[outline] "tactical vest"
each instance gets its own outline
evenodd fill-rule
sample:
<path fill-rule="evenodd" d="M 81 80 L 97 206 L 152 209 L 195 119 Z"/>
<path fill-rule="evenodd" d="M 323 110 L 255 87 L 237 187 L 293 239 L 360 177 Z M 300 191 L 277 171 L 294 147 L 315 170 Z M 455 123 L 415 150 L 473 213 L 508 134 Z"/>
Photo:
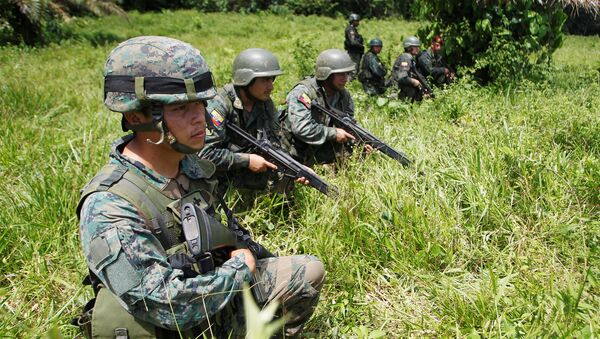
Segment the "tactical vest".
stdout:
<path fill-rule="evenodd" d="M 325 163 L 333 161 L 330 157 L 335 153 L 339 153 L 342 149 L 344 145 L 330 141 L 326 141 L 323 145 L 317 146 L 312 146 L 305 143 L 293 135 L 291 126 L 287 116 L 287 109 L 281 113 L 280 120 L 282 124 L 284 136 L 283 141 L 283 147 L 295 158 L 303 163 L 312 165 L 312 160 L 315 159 L 317 163 L 325 162 Z M 323 95 L 318 94 L 319 89 L 315 77 L 308 77 L 296 84 L 294 88 L 300 85 L 304 85 L 308 90 L 307 94 L 312 103 L 313 100 L 325 107 L 329 106 Z M 311 106 L 311 115 L 314 120 L 319 123 L 329 127 L 334 127 L 330 117 Z M 336 105 L 339 110 L 346 112 L 348 108 L 346 104 L 350 96 L 346 89 L 340 92 L 340 98 Z M 321 159 L 319 154 L 323 151 L 327 151 L 323 153 L 326 158 Z"/>
<path fill-rule="evenodd" d="M 123 166 L 108 164 L 84 187 L 77 209 L 78 217 L 84 202 L 89 195 L 96 192 L 110 192 L 126 200 L 136 207 L 148 228 L 157 238 L 165 250 L 172 266 L 183 270 L 186 276 L 193 276 L 210 271 L 227 259 L 228 249 L 243 247 L 225 225 L 220 223 L 212 206 L 216 206 L 215 199 L 211 193 L 215 184 L 204 180 L 190 180 L 189 193 L 179 199 L 174 199 L 166 195 L 141 176 Z M 100 284 L 98 279 L 90 269 L 90 275 L 96 298 L 86 305 L 83 315 L 76 321 L 87 338 L 181 338 L 179 333 L 156 327 L 152 324 L 138 320 L 129 313 L 114 294 Z M 182 206 L 188 202 L 193 204 L 198 210 L 201 237 L 209 249 L 199 260 L 190 261 L 191 253 L 182 231 L 180 210 Z M 181 333 L 184 338 L 197 336 L 204 328 L 203 324 L 195 328 Z M 209 162 L 199 161 L 198 166 L 211 166 Z M 92 244 L 90 250 L 95 251 Z"/>

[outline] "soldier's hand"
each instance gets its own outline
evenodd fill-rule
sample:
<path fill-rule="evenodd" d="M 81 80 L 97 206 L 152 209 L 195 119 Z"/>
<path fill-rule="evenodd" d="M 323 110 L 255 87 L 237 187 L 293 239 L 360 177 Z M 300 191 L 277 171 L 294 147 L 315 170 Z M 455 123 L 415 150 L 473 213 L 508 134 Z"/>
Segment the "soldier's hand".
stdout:
<path fill-rule="evenodd" d="M 248 267 L 253 275 L 256 269 L 256 261 L 252 253 L 249 249 L 236 249 L 230 253 L 230 258 L 237 256 L 243 255 L 245 264 Z"/>
<path fill-rule="evenodd" d="M 372 153 L 376 150 L 370 145 L 366 144 L 364 146 L 364 151 L 368 154 Z"/>
<path fill-rule="evenodd" d="M 449 76 L 450 74 L 450 72 L 448 68 L 444 68 L 444 74 L 445 76 Z"/>
<path fill-rule="evenodd" d="M 300 178 L 295 179 L 295 182 L 306 186 L 310 185 L 310 181 L 304 177 L 300 177 Z"/>
<path fill-rule="evenodd" d="M 277 170 L 277 166 L 263 158 L 262 156 L 254 154 L 249 154 L 249 163 L 248 167 L 252 172 L 259 173 L 264 172 L 269 169 Z"/>
<path fill-rule="evenodd" d="M 302 184 L 306 186 L 310 185 L 310 181 L 304 177 L 300 177 L 295 180 L 295 182 Z M 314 175 L 316 175 L 316 173 L 310 168 L 306 166 L 303 166 L 306 171 Z"/>
<path fill-rule="evenodd" d="M 336 128 L 336 132 L 335 141 L 338 143 L 342 143 L 346 142 L 350 140 L 355 140 L 355 137 L 351 135 L 351 134 L 340 128 Z"/>
<path fill-rule="evenodd" d="M 410 79 L 411 85 L 414 87 L 420 87 L 421 85 L 419 81 L 415 79 L 411 78 Z"/>

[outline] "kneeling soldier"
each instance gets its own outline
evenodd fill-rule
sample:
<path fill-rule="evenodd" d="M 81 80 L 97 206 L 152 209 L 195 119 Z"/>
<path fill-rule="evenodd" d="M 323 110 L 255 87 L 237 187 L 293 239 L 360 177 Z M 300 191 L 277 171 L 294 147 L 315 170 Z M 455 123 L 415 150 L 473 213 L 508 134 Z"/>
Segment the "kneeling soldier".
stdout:
<path fill-rule="evenodd" d="M 434 94 L 430 90 L 431 88 L 422 74 L 417 70 L 415 58 L 420 52 L 420 40 L 416 37 L 412 36 L 405 39 L 404 44 L 404 48 L 405 52 L 398 57 L 393 65 L 391 77 L 392 83 L 398 86 L 400 91 L 399 97 L 402 99 L 409 99 L 412 101 L 421 101 L 425 96 Z"/>
<path fill-rule="evenodd" d="M 237 337 L 245 335 L 244 313 L 240 290 L 245 283 L 252 283 L 255 297 L 261 306 L 276 300 L 282 303 L 281 315 L 286 321 L 282 334 L 286 336 L 297 336 L 313 313 L 324 278 L 324 268 L 319 260 L 309 255 L 272 257 L 259 250 L 256 243 L 239 232 L 233 232 L 236 219 L 230 218 L 227 226 L 223 225 L 217 212 L 218 200 L 214 194 L 216 183 L 212 178 L 215 168 L 211 162 L 200 159 L 195 155 L 204 145 L 206 122 L 205 102 L 215 95 L 211 73 L 199 51 L 188 44 L 167 37 L 138 37 L 123 42 L 110 53 L 105 66 L 104 104 L 111 110 L 122 113 L 122 127 L 134 132 L 116 141 L 111 149 L 109 162 L 85 187 L 77 210 L 80 221 L 80 237 L 96 296 L 95 303 L 78 321 L 88 337 L 148 337 L 171 338 L 206 336 L 215 337 Z"/>
<path fill-rule="evenodd" d="M 323 106 L 336 108 L 350 116 L 354 117 L 354 104 L 349 92 L 345 89 L 350 73 L 353 72 L 355 66 L 349 55 L 343 51 L 336 49 L 329 49 L 324 51 L 317 57 L 315 75 L 298 83 L 287 95 L 287 109 L 284 117 L 283 128 L 286 134 L 286 144 L 292 156 L 307 165 L 333 163 L 345 152 L 344 143 L 354 140 L 354 136 L 340 128 L 334 127 L 330 118 L 312 107 L 313 101 Z"/>
<path fill-rule="evenodd" d="M 208 101 L 207 111 L 212 119 L 208 124 L 206 143 L 206 147 L 199 153 L 200 157 L 212 161 L 217 167 L 222 182 L 230 182 L 235 188 L 254 190 L 275 190 L 283 193 L 291 183 L 274 171 L 277 167 L 260 155 L 254 153 L 250 143 L 242 138 L 227 130 L 226 124 L 235 124 L 258 140 L 265 139 L 275 146 L 280 146 L 281 129 L 279 121 L 279 114 L 270 96 L 274 86 L 275 78 L 282 74 L 277 58 L 269 51 L 257 48 L 253 48 L 242 51 L 233 61 L 233 82 L 218 90 L 216 97 Z"/>
<path fill-rule="evenodd" d="M 375 38 L 369 41 L 369 46 L 370 50 L 363 56 L 361 63 L 361 68 L 358 77 L 363 86 L 365 92 L 370 95 L 376 95 L 385 93 L 386 89 L 385 82 L 385 77 L 387 72 L 386 68 L 381 61 L 378 56 L 382 49 L 382 40 Z"/>

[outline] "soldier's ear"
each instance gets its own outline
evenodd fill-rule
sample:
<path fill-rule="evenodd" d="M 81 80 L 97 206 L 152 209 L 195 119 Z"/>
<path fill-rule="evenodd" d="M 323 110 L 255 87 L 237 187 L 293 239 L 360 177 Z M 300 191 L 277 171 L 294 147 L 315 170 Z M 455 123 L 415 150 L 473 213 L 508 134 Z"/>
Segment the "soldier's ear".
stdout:
<path fill-rule="evenodd" d="M 124 113 L 124 117 L 129 124 L 132 125 L 138 125 L 143 123 L 147 123 L 150 119 L 150 117 L 146 115 L 141 112 L 126 112 L 128 113 Z"/>

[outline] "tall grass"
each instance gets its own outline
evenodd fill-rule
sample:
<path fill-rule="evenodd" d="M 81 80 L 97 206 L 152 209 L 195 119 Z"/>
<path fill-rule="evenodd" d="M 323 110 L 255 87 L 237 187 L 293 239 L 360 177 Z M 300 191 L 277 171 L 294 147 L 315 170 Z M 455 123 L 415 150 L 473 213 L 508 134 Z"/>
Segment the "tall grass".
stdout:
<path fill-rule="evenodd" d="M 597 337 L 600 324 L 599 264 L 600 212 L 600 86 L 596 63 L 600 48 L 597 38 L 568 37 L 544 80 L 537 83 L 525 82 L 509 89 L 482 88 L 464 79 L 434 100 L 415 105 L 366 97 L 356 82 L 349 86 L 356 100 L 358 120 L 375 134 L 410 155 L 416 164 L 406 169 L 380 154 L 351 158 L 348 165 L 335 171 L 327 166 L 316 170 L 340 189 L 340 198 L 330 199 L 309 188 L 298 188 L 291 203 L 267 196 L 241 217 L 265 245 L 281 253 L 312 253 L 324 260 L 328 275 L 317 311 L 306 332 L 313 337 L 419 337 L 423 336 L 496 337 L 530 336 Z M 203 14 L 185 11 L 156 14 L 131 14 L 128 21 L 114 17 L 72 23 L 83 39 L 41 49 L 0 48 L 0 115 L 4 124 L 0 132 L 0 255 L 0 336 L 40 337 L 51 331 L 71 338 L 77 331 L 68 324 L 92 293 L 79 283 L 87 271 L 78 241 L 77 223 L 74 211 L 79 190 L 106 160 L 109 143 L 120 135 L 119 116 L 102 108 L 102 67 L 107 54 L 120 40 L 141 34 L 169 35 L 190 42 L 203 52 L 220 85 L 229 80 L 231 60 L 244 48 L 263 47 L 275 52 L 286 74 L 276 80 L 275 102 L 284 102 L 285 94 L 314 61 L 302 62 L 324 48 L 342 47 L 345 20 L 332 18 L 233 14 Z M 384 40 L 384 59 L 393 60 L 400 50 L 401 37 L 415 32 L 419 23 L 388 20 L 363 22 L 360 28 L 367 39 L 377 35 Z"/>

